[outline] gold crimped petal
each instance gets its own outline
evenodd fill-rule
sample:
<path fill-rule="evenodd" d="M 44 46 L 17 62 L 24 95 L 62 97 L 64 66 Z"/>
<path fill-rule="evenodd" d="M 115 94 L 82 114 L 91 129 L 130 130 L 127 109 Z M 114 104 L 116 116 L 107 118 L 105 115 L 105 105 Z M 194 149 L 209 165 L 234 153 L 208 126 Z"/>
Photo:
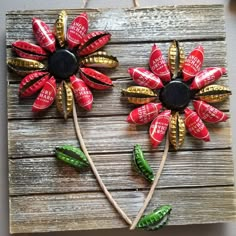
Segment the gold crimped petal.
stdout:
<path fill-rule="evenodd" d="M 185 60 L 185 56 L 183 47 L 180 47 L 178 41 L 173 41 L 170 46 L 169 49 L 168 58 L 168 62 L 169 68 L 172 74 L 173 74 L 173 78 L 175 78 L 177 77 L 179 72 L 181 71 Z"/>
<path fill-rule="evenodd" d="M 156 99 L 157 95 L 156 93 L 155 93 L 150 89 L 146 87 L 138 86 L 131 86 L 126 89 L 123 89 L 122 92 L 125 97 L 127 97 L 127 98 L 130 103 L 137 104 L 145 104 L 150 102 Z"/>
<path fill-rule="evenodd" d="M 227 87 L 220 85 L 209 85 L 200 90 L 196 95 L 196 97 L 203 101 L 207 102 L 208 103 L 214 103 L 221 102 L 225 100 L 231 95 L 231 91 Z"/>
<path fill-rule="evenodd" d="M 55 23 L 55 34 L 58 41 L 61 47 L 63 47 L 65 45 L 66 37 L 67 18 L 67 14 L 65 10 L 62 10 L 59 14 L 57 19 Z"/>
<path fill-rule="evenodd" d="M 183 120 L 181 116 L 180 116 L 178 112 L 177 112 L 173 114 L 172 113 L 170 122 L 169 137 L 170 143 L 172 144 L 175 150 L 177 150 L 181 147 L 184 142 L 186 131 L 185 125 Z"/>
<path fill-rule="evenodd" d="M 7 63 L 10 69 L 21 75 L 25 75 L 33 72 L 40 71 L 44 70 L 45 69 L 45 65 L 42 63 L 35 60 L 22 58 L 14 57 L 16 58 L 9 58 L 7 59 Z"/>
<path fill-rule="evenodd" d="M 102 55 L 96 54 L 90 55 L 86 57 L 81 61 L 82 65 L 86 66 L 87 67 L 92 67 L 109 68 L 114 68 L 118 66 L 119 64 L 117 58 L 110 55 L 102 54 L 104 52 L 100 51 L 100 54 Z"/>
<path fill-rule="evenodd" d="M 56 105 L 59 112 L 63 115 L 64 119 L 67 119 L 71 112 L 72 112 L 73 106 L 73 94 L 72 90 L 68 84 L 64 81 L 63 80 L 57 90 L 56 101 Z"/>

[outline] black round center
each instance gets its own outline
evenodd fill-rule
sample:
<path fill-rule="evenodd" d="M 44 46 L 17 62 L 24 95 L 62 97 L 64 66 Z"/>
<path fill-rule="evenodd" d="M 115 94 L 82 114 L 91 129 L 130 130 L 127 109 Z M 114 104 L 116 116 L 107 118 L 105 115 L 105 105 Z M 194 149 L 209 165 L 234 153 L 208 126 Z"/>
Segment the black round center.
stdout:
<path fill-rule="evenodd" d="M 178 80 L 174 80 L 165 85 L 165 86 L 160 92 L 159 98 L 160 100 L 166 108 L 171 110 L 180 111 L 187 107 L 187 106 L 190 101 L 190 90 L 188 86 L 184 83 Z"/>
<path fill-rule="evenodd" d="M 78 66 L 78 62 L 76 57 L 73 53 L 68 50 L 64 49 L 59 49 L 49 57 L 48 62 L 48 69 L 51 74 L 57 78 L 62 79 L 66 79 L 77 72 Z"/>

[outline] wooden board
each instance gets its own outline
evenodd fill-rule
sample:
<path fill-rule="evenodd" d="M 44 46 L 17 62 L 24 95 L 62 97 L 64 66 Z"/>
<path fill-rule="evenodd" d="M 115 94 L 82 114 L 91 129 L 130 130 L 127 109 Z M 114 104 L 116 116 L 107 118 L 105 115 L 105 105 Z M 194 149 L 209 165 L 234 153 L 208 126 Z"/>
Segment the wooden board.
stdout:
<path fill-rule="evenodd" d="M 163 144 L 157 149 L 151 149 L 148 136 L 148 126 L 136 127 L 125 122 L 126 116 L 135 107 L 120 97 L 120 89 L 132 84 L 127 72 L 128 67 L 147 66 L 152 43 L 157 43 L 166 56 L 170 40 L 177 39 L 182 41 L 187 55 L 198 43 L 205 47 L 205 59 L 203 67 L 216 66 L 226 66 L 225 32 L 223 6 L 219 5 L 201 5 L 199 6 L 175 6 L 135 9 L 87 9 L 90 21 L 90 31 L 105 29 L 112 33 L 112 41 L 104 48 L 110 53 L 118 57 L 120 64 L 119 68 L 107 72 L 115 82 L 116 88 L 109 91 L 94 91 L 94 106 L 92 112 L 85 112 L 79 108 L 79 121 L 87 147 L 104 182 L 124 211 L 133 219 L 137 213 L 142 204 L 150 185 L 132 170 L 131 163 L 133 145 L 137 143 L 141 144 L 152 167 L 156 171 L 159 165 L 163 149 Z M 19 100 L 17 93 L 21 77 L 8 72 L 8 139 L 9 173 L 10 233 L 42 232 L 53 231 L 117 228 L 128 227 L 114 210 L 104 196 L 91 172 L 80 173 L 73 168 L 56 160 L 54 156 L 54 148 L 62 144 L 70 144 L 78 146 L 72 119 L 65 122 L 58 114 L 54 105 L 45 113 L 37 117 L 32 114 L 31 109 L 34 98 Z M 204 143 L 187 135 L 185 143 L 180 151 L 176 152 L 171 149 L 161 179 L 148 210 L 149 211 L 159 204 L 173 204 L 173 211 L 169 224 L 174 225 L 225 222 L 236 220 L 236 210 L 233 169 L 233 157 L 231 147 L 231 130 L 229 121 L 216 125 L 208 124 L 212 142 Z M 31 26 L 31 17 L 40 17 L 52 27 L 59 11 L 12 11 L 7 13 L 6 26 L 6 37 L 7 57 L 12 55 L 10 44 L 18 39 L 34 42 Z M 230 116 L 229 100 L 216 106 Z M 68 10 L 69 22 L 84 9 Z M 224 76 L 218 83 L 228 85 L 228 77 Z"/>

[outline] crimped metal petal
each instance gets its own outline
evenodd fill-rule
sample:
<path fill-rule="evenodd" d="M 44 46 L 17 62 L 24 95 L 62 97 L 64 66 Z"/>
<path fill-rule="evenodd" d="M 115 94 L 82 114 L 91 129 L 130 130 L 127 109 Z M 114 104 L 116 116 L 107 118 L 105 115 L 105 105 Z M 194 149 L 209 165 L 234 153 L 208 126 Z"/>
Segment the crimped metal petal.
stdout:
<path fill-rule="evenodd" d="M 62 10 L 59 14 L 54 26 L 55 35 L 57 39 L 60 46 L 63 47 L 65 45 L 66 37 L 67 20 L 67 14 L 65 10 Z"/>
<path fill-rule="evenodd" d="M 181 147 L 184 142 L 185 137 L 186 133 L 186 129 L 185 126 L 184 121 L 181 116 L 180 116 L 178 112 L 177 112 L 171 115 L 171 117 L 169 131 L 169 136 L 170 142 L 173 146 L 175 150 L 177 150 Z"/>
<path fill-rule="evenodd" d="M 35 60 L 22 58 L 14 57 L 16 58 L 8 58 L 7 61 L 8 67 L 15 72 L 21 75 L 25 75 L 30 74 L 37 71 L 42 71 L 46 68 L 44 64 Z"/>
<path fill-rule="evenodd" d="M 33 18 L 32 21 L 32 26 L 35 37 L 40 46 L 49 51 L 52 53 L 56 50 L 56 44 L 55 46 L 56 41 L 53 32 L 51 32 L 49 25 L 48 25 L 43 21 L 39 19 L 35 18 Z"/>
<path fill-rule="evenodd" d="M 19 40 L 12 43 L 12 48 L 17 54 L 19 56 L 22 58 L 30 59 L 35 60 L 43 60 L 47 58 L 47 52 L 41 47 L 37 45 L 24 41 Z"/>
<path fill-rule="evenodd" d="M 178 41 L 173 41 L 170 46 L 169 48 L 168 59 L 168 65 L 171 72 L 173 76 L 173 78 L 176 78 L 181 70 L 182 70 L 185 58 L 184 50 L 182 46 L 181 48 Z"/>
<path fill-rule="evenodd" d="M 111 36 L 111 34 L 107 32 L 103 31 L 96 31 L 88 34 L 83 38 L 78 51 L 79 56 L 84 56 L 92 53 L 96 51 L 102 47 L 110 40 Z"/>
<path fill-rule="evenodd" d="M 49 73 L 47 72 L 35 72 L 28 75 L 22 79 L 19 88 L 19 96 L 22 97 L 27 97 L 32 95 L 42 88 L 49 79 Z"/>
<path fill-rule="evenodd" d="M 105 55 L 93 54 L 94 55 L 90 55 L 82 59 L 81 64 L 87 67 L 104 68 L 114 68 L 118 66 L 119 64 L 117 58 L 110 55 Z M 99 52 L 102 54 L 101 51 Z"/>
<path fill-rule="evenodd" d="M 57 90 L 56 101 L 56 105 L 58 110 L 63 116 L 65 120 L 66 120 L 72 111 L 73 107 L 73 94 L 72 90 L 68 84 L 64 81 L 62 81 Z"/>
<path fill-rule="evenodd" d="M 196 94 L 196 98 L 200 98 L 199 99 L 208 103 L 214 103 L 221 102 L 225 100 L 231 95 L 231 91 L 227 87 L 220 85 L 209 85 L 202 89 Z"/>
<path fill-rule="evenodd" d="M 126 89 L 124 89 L 122 90 L 122 94 L 127 98 L 130 103 L 137 104 L 145 104 L 150 102 L 156 99 L 157 95 L 156 93 L 155 93 L 150 89 L 146 87 L 138 86 L 131 86 Z"/>
<path fill-rule="evenodd" d="M 103 90 L 111 88 L 113 85 L 112 80 L 107 76 L 106 75 L 99 72 L 93 69 L 89 68 L 80 68 L 80 73 L 83 80 L 89 87 L 99 90 Z"/>

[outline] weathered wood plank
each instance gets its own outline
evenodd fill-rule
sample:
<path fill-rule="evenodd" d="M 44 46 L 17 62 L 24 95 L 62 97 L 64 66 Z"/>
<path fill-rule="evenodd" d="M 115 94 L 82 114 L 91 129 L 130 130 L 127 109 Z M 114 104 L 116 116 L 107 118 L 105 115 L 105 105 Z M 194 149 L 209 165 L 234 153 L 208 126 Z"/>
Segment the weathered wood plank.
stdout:
<path fill-rule="evenodd" d="M 181 40 L 196 39 L 202 40 L 200 39 L 225 39 L 224 24 L 224 12 L 221 5 L 208 6 L 206 5 L 200 5 L 198 6 L 170 6 L 150 8 L 135 9 L 105 9 L 101 10 L 97 9 L 85 9 L 89 16 L 90 23 L 89 27 L 90 31 L 107 29 L 113 35 L 112 42 L 126 42 L 172 40 L 175 39 Z M 46 10 L 42 11 L 12 11 L 8 12 L 6 22 L 6 32 L 7 46 L 17 38 L 33 40 L 33 36 L 31 30 L 31 23 L 32 17 L 38 17 L 45 21 L 52 27 L 58 14 L 58 10 Z M 80 13 L 85 11 L 83 9 L 78 9 L 74 10 L 68 10 L 69 22 Z"/>
<path fill-rule="evenodd" d="M 136 105 L 128 103 L 126 98 L 122 97 L 120 88 L 125 88 L 135 84 L 127 78 L 127 80 L 113 82 L 115 86 L 112 90 L 96 91 L 93 90 L 94 100 L 93 109 L 89 112 L 87 112 L 83 109 L 78 107 L 79 117 L 85 117 L 111 115 L 128 115 L 131 111 L 133 109 L 137 107 Z M 33 97 L 28 98 L 20 99 L 18 95 L 18 91 L 19 85 L 15 84 L 10 84 L 8 87 L 8 119 L 18 119 L 40 118 L 62 118 L 60 114 L 57 111 L 55 104 L 50 107 L 46 112 L 40 113 L 35 116 L 35 113 L 32 112 L 32 105 L 37 95 Z M 213 104 L 217 108 L 224 111 L 228 111 L 230 107 L 229 99 L 221 103 Z M 228 78 L 222 78 L 218 83 L 225 84 L 228 80 Z M 191 101 L 189 107 L 193 108 Z M 159 102 L 158 97 L 155 102 Z M 112 110 L 111 108 L 110 103 L 112 102 Z"/>
<path fill-rule="evenodd" d="M 24 195 L 40 193 L 58 193 L 95 191 L 99 191 L 100 189 L 91 171 L 81 172 L 67 165 L 53 157 L 44 157 L 42 158 L 33 158 L 9 160 L 9 183 L 10 195 Z M 170 152 L 163 172 L 159 183 L 158 188 L 173 188 L 191 186 L 200 186 L 233 185 L 234 181 L 233 176 L 233 167 L 232 154 L 231 150 L 200 151 Z M 126 154 L 92 155 L 93 159 L 102 179 L 109 190 L 128 190 L 149 188 L 150 184 L 140 176 L 133 170 L 131 161 L 132 157 L 132 152 Z M 155 173 L 161 161 L 161 153 L 145 153 L 145 157 L 149 162 Z"/>
<path fill-rule="evenodd" d="M 109 53 L 117 57 L 120 63 L 119 67 L 114 70 L 102 70 L 107 74 L 113 79 L 119 78 L 128 77 L 127 69 L 130 67 L 148 67 L 148 63 L 149 57 L 153 43 L 137 43 L 135 44 L 133 43 L 128 45 L 126 44 L 108 45 L 103 48 Z M 201 41 L 197 42 L 184 42 L 183 45 L 185 50 L 187 56 L 198 44 L 202 44 L 205 50 L 205 54 L 203 68 L 206 67 L 217 66 L 226 67 L 226 48 L 225 41 Z M 158 45 L 161 49 L 166 58 L 168 54 L 169 42 L 167 43 L 158 43 Z M 21 80 L 21 77 L 13 73 L 9 73 L 7 80 L 13 82 L 17 82 Z M 7 57 L 11 57 L 15 55 L 9 47 L 7 50 Z M 15 40 L 22 39 L 20 38 L 15 38 Z"/>
<path fill-rule="evenodd" d="M 65 121 L 60 119 L 51 119 L 49 120 L 29 120 L 9 121 L 8 125 L 9 145 L 8 155 L 12 158 L 39 156 L 45 156 L 52 155 L 56 146 L 64 145 L 65 144 L 78 145 L 72 120 Z M 140 126 L 130 125 L 125 121 L 126 117 L 122 116 L 114 117 L 93 117 L 87 118 L 87 117 L 79 119 L 81 128 L 85 142 L 90 153 L 99 153 L 130 152 L 135 144 L 138 143 L 142 144 L 144 150 L 151 150 L 151 147 L 148 134 L 148 126 Z M 231 147 L 230 123 L 228 121 L 220 124 L 208 124 L 211 138 L 211 142 L 204 142 L 189 135 L 187 135 L 184 145 L 182 146 L 182 150 L 187 149 L 206 149 L 225 148 Z M 158 149 L 163 150 L 164 141 Z"/>
<path fill-rule="evenodd" d="M 10 220 L 10 229 L 12 233 L 92 229 L 127 227 L 105 198 L 98 186 L 91 171 L 80 174 L 75 169 L 57 161 L 53 155 L 55 147 L 66 143 L 79 146 L 74 131 L 72 118 L 65 122 L 55 111 L 55 106 L 38 118 L 32 116 L 31 110 L 32 98 L 19 101 L 17 94 L 17 88 L 21 77 L 8 72 L 7 79 L 10 83 L 8 88 L 9 140 Z M 166 56 L 170 40 L 176 39 L 184 41 L 186 55 L 198 44 L 202 44 L 205 49 L 205 58 L 204 67 L 215 66 L 226 66 L 226 55 L 223 6 L 215 5 L 211 6 L 173 6 L 134 10 L 124 9 L 89 9 L 90 31 L 100 29 L 107 29 L 113 36 L 110 44 L 105 47 L 108 52 L 118 57 L 121 66 L 115 70 L 105 72 L 111 76 L 119 87 L 126 87 L 131 82 L 126 69 L 131 66 L 147 67 L 151 46 L 156 41 Z M 207 125 L 211 134 L 211 142 L 205 143 L 187 135 L 185 143 L 180 152 L 170 152 L 161 180 L 149 210 L 153 209 L 157 204 L 172 204 L 174 209 L 171 218 L 170 224 L 183 224 L 225 222 L 236 219 L 235 191 L 232 185 L 234 185 L 231 143 L 230 121 L 221 124 Z M 126 123 L 126 116 L 134 106 L 126 103 L 120 96 L 120 90 L 115 88 L 111 91 L 95 92 L 95 101 L 93 111 L 89 113 L 79 110 L 80 122 L 85 142 L 105 183 L 112 192 L 113 196 L 130 217 L 134 217 L 142 204 L 149 184 L 138 176 L 131 168 L 130 159 L 133 145 L 137 143 L 141 144 L 155 172 L 159 164 L 163 149 L 163 144 L 157 149 L 151 149 L 148 136 L 148 126 L 137 127 Z M 31 28 L 31 18 L 37 16 L 53 26 L 58 10 L 44 11 L 16 11 L 7 13 L 7 33 L 6 38 L 7 56 L 14 55 L 9 47 L 12 42 L 19 39 L 35 42 Z M 68 10 L 69 22 L 84 9 Z M 218 105 L 221 110 L 229 111 L 229 102 Z M 228 84 L 228 77 L 223 77 L 218 83 Z"/>
<path fill-rule="evenodd" d="M 109 204 L 102 193 L 89 193 L 83 193 L 31 196 L 11 197 L 10 206 L 11 204 L 10 213 L 11 233 L 28 232 L 64 231 L 71 230 L 77 230 L 117 228 L 128 227 L 124 222 Z M 158 205 L 167 204 L 171 204 L 173 208 L 169 223 L 171 225 L 199 224 L 204 223 L 226 222 L 236 220 L 236 202 L 231 200 L 236 198 L 234 187 L 219 187 L 215 188 L 204 188 L 168 189 L 155 191 L 153 199 L 147 210 L 148 213 Z M 143 202 L 146 192 L 140 191 L 116 191 L 111 193 L 125 212 L 132 218 L 136 215 Z"/>

